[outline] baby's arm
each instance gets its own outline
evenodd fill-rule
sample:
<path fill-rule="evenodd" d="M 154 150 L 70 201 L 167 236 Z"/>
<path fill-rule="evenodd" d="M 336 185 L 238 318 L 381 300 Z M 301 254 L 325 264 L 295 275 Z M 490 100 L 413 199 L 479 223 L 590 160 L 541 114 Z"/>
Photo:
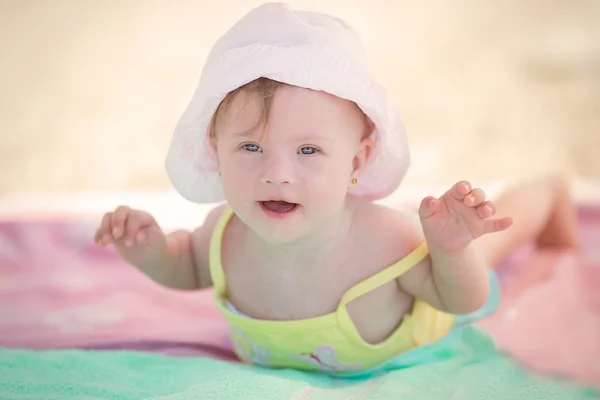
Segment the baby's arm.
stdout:
<path fill-rule="evenodd" d="M 409 242 L 420 240 L 424 237 L 428 242 L 430 257 L 400 279 L 401 288 L 439 308 L 452 313 L 461 314 L 472 312 L 484 305 L 489 293 L 489 285 L 487 267 L 478 249 L 479 244 L 475 240 L 484 235 L 505 230 L 512 225 L 512 217 L 495 218 L 495 203 L 485 200 L 485 193 L 480 189 L 473 189 L 470 183 L 464 181 L 456 184 L 438 199 L 431 197 L 424 199 L 419 210 L 422 229 L 422 234 L 415 229 L 407 235 Z"/>
<path fill-rule="evenodd" d="M 452 254 L 430 247 L 430 255 L 398 279 L 399 287 L 413 296 L 422 300 L 443 311 L 456 314 L 462 314 L 475 311 L 483 305 L 487 299 L 489 292 L 489 284 L 487 270 L 476 248 L 476 244 L 472 243 L 468 247 L 456 253 Z M 412 248 L 418 246 L 424 239 L 423 235 L 415 229 L 407 235 L 407 244 L 412 242 Z"/>
<path fill-rule="evenodd" d="M 187 290 L 199 289 L 211 286 L 208 262 L 208 251 L 211 233 L 225 205 L 223 205 L 212 210 L 208 215 L 204 224 L 192 232 L 181 230 L 165 235 L 152 216 L 148 213 L 123 206 L 104 216 L 102 223 L 95 236 L 96 243 L 102 246 L 113 244 L 123 259 L 140 270 L 149 277 L 160 284 L 174 289 Z"/>

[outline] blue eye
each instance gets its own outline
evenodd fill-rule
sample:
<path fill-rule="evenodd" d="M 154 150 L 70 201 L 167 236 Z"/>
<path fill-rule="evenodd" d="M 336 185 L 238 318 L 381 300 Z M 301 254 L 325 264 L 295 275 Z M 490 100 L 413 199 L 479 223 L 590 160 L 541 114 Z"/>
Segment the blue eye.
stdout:
<path fill-rule="evenodd" d="M 258 152 L 260 151 L 260 147 L 258 145 L 254 144 L 247 144 L 243 145 L 243 147 L 246 151 L 251 152 Z"/>
<path fill-rule="evenodd" d="M 314 147 L 310 146 L 305 146 L 300 149 L 299 153 L 303 155 L 311 155 L 315 154 L 319 152 L 319 150 Z"/>

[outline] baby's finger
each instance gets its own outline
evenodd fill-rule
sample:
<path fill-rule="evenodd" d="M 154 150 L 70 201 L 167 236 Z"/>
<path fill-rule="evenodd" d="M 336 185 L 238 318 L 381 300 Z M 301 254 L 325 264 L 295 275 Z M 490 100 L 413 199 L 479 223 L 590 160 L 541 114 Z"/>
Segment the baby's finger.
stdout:
<path fill-rule="evenodd" d="M 125 245 L 129 247 L 137 243 L 138 234 L 142 229 L 146 228 L 155 224 L 154 218 L 149 214 L 144 212 L 137 211 L 130 213 L 130 214 L 127 220 L 124 237 L 125 239 Z"/>
<path fill-rule="evenodd" d="M 115 239 L 120 239 L 124 235 L 125 231 L 125 224 L 131 210 L 128 206 L 119 206 L 115 211 L 112 216 L 111 220 L 111 224 L 112 234 Z"/>
<path fill-rule="evenodd" d="M 440 201 L 434 197 L 429 196 L 422 200 L 419 210 L 419 216 L 424 219 L 432 216 L 436 212 L 440 205 Z"/>
<path fill-rule="evenodd" d="M 148 245 L 152 247 L 157 244 L 161 244 L 164 239 L 164 235 L 162 231 L 158 225 L 154 224 L 142 229 L 137 232 L 136 237 L 136 242 L 141 245 Z"/>
<path fill-rule="evenodd" d="M 481 204 L 481 205 L 477 207 L 477 212 L 480 218 L 490 218 L 495 215 L 496 211 L 495 204 L 491 201 L 486 201 Z"/>
<path fill-rule="evenodd" d="M 465 205 L 472 207 L 476 207 L 482 204 L 485 200 L 485 194 L 482 189 L 478 188 L 474 188 L 465 198 L 464 201 Z"/>
<path fill-rule="evenodd" d="M 510 217 L 502 217 L 504 218 L 492 219 L 486 219 L 484 223 L 484 233 L 490 233 L 499 232 L 505 230 L 510 227 L 513 223 L 513 219 Z"/>
<path fill-rule="evenodd" d="M 103 235 L 100 229 L 99 229 L 94 233 L 94 237 L 93 240 L 95 244 L 102 246 L 104 245 L 102 238 Z"/>
<path fill-rule="evenodd" d="M 461 181 L 457 183 L 451 188 L 450 193 L 455 199 L 459 200 L 463 200 L 468 193 L 471 192 L 471 186 L 470 182 L 466 181 Z"/>
<path fill-rule="evenodd" d="M 112 238 L 110 223 L 112 217 L 112 213 L 108 213 L 103 216 L 99 229 L 96 232 L 94 238 L 95 243 L 102 246 L 107 245 L 110 241 L 105 240 L 105 236 L 111 236 Z"/>

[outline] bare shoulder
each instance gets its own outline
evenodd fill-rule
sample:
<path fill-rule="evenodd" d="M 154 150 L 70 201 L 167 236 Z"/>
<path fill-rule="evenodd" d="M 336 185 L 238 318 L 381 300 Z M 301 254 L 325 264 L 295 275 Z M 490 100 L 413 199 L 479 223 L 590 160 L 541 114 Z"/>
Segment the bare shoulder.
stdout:
<path fill-rule="evenodd" d="M 208 212 L 203 224 L 194 230 L 192 234 L 192 248 L 194 253 L 194 257 L 201 287 L 207 287 L 212 285 L 209 267 L 209 255 L 210 243 L 213 231 L 220 218 L 227 206 L 227 204 L 220 204 Z"/>
<path fill-rule="evenodd" d="M 416 247 L 422 243 L 424 237 L 417 212 L 406 208 L 392 208 L 381 205 L 371 203 L 361 206 L 358 218 L 360 229 L 364 235 L 363 240 L 372 248 L 385 253 L 389 254 L 392 259 L 399 260 L 413 251 Z"/>
<path fill-rule="evenodd" d="M 380 260 L 383 256 L 384 265 L 389 265 L 400 260 L 408 255 L 420 245 L 425 240 L 420 221 L 417 211 L 394 209 L 377 205 L 371 205 L 360 212 L 364 213 L 361 218 L 365 235 L 364 240 L 372 251 L 372 258 Z M 403 275 L 397 278 L 397 282 L 400 288 L 414 297 L 418 297 L 437 307 L 442 307 L 436 295 L 431 279 L 431 259 L 427 256 Z"/>
<path fill-rule="evenodd" d="M 356 212 L 351 237 L 351 241 L 348 246 L 348 259 L 353 261 L 348 264 L 356 266 L 356 270 L 352 269 L 353 280 L 357 282 L 365 279 L 396 263 L 406 257 L 422 243 L 423 235 L 418 215 L 410 209 L 391 208 L 365 201 L 360 203 Z"/>

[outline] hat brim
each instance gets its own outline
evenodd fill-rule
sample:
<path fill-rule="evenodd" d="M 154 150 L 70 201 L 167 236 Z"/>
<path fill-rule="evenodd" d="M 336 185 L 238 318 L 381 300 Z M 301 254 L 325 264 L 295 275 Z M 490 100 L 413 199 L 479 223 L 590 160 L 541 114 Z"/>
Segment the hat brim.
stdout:
<path fill-rule="evenodd" d="M 384 198 L 393 192 L 400 184 L 410 166 L 410 155 L 403 121 L 383 88 L 356 60 L 349 60 L 333 48 L 320 45 L 309 45 L 285 47 L 254 44 L 229 50 L 208 63 L 202 73 L 202 77 L 190 103 L 177 124 L 167 156 L 166 165 L 167 174 L 175 188 L 184 198 L 196 203 L 210 203 L 224 201 L 217 158 L 209 137 L 209 129 L 212 118 L 218 106 L 228 93 L 260 77 L 264 77 L 295 86 L 322 91 L 356 103 L 375 125 L 373 134 L 374 146 L 371 158 L 358 183 L 349 191 L 354 195 L 373 200 Z"/>

